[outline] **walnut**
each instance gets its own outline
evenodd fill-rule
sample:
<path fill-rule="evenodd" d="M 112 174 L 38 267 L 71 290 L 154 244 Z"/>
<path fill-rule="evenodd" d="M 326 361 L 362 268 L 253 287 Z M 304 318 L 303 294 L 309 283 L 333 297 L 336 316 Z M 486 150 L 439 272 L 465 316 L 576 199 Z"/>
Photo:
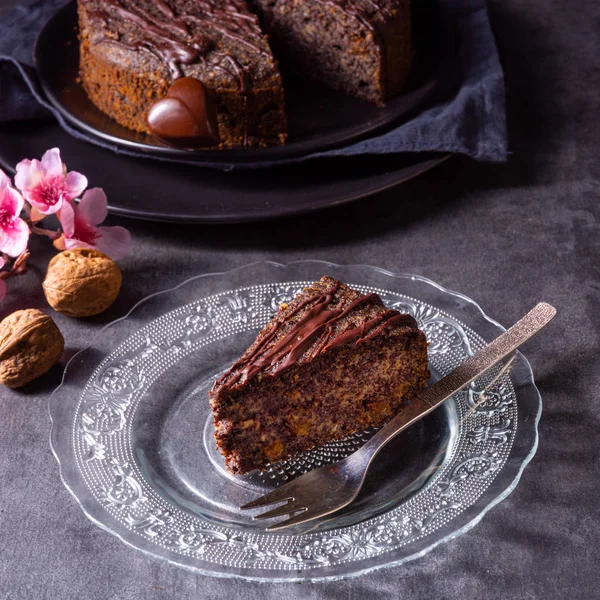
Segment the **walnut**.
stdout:
<path fill-rule="evenodd" d="M 52 318 L 37 309 L 18 310 L 0 322 L 0 383 L 12 388 L 21 387 L 45 373 L 60 359 L 64 349 L 64 338 Z"/>
<path fill-rule="evenodd" d="M 107 309 L 115 300 L 119 292 L 122 281 L 121 271 L 114 261 L 99 251 L 83 248 L 64 251 L 58 254 L 50 261 L 46 276 L 43 282 L 43 287 L 46 298 L 51 307 L 63 314 L 75 317 L 84 317 L 96 315 Z"/>

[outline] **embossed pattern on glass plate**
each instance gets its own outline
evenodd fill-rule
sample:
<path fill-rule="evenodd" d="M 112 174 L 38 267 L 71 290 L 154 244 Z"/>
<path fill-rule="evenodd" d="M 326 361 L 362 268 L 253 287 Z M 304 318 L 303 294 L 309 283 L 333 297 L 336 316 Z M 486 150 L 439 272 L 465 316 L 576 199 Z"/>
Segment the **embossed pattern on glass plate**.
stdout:
<path fill-rule="evenodd" d="M 419 278 L 393 275 L 366 267 L 341 267 L 307 262 L 285 267 L 268 263 L 248 268 L 244 276 L 216 275 L 199 279 L 180 287 L 168 303 L 161 297 L 161 312 L 148 311 L 144 318 L 101 346 L 107 350 L 101 357 L 81 357 L 70 386 L 69 366 L 62 387 L 56 392 L 50 408 L 54 424 L 52 442 L 65 482 L 91 518 L 139 549 L 209 574 L 272 580 L 337 578 L 409 559 L 472 525 L 489 506 L 509 492 L 536 446 L 536 424 L 540 403 L 526 361 L 521 357 L 510 375 L 504 374 L 480 397 L 498 370 L 483 377 L 453 399 L 457 417 L 452 440 L 442 460 L 422 484 L 388 510 L 313 533 L 276 534 L 199 514 L 176 502 L 150 479 L 136 451 L 136 413 L 153 398 L 150 391 L 160 378 L 183 362 L 246 334 L 251 336 L 268 321 L 281 302 L 288 301 L 303 287 L 326 272 L 339 277 L 363 292 L 377 291 L 387 305 L 415 316 L 428 339 L 430 364 L 437 377 L 445 375 L 486 342 L 468 323 L 479 311 L 474 303 Z M 252 475 L 254 485 L 275 485 L 316 466 L 339 459 L 357 448 L 373 432 L 366 432 L 306 453 L 288 462 L 271 466 L 265 473 Z M 487 335 L 498 329 L 487 319 Z M 239 285 L 253 280 L 253 273 L 262 284 Z M 199 436 L 205 423 L 198 423 Z"/>

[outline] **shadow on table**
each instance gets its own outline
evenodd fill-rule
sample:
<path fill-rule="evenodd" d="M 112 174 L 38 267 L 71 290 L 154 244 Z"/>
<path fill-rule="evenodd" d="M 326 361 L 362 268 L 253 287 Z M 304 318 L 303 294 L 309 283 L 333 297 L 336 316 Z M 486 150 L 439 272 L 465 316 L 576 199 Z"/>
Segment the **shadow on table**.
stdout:
<path fill-rule="evenodd" d="M 43 402 L 48 402 L 45 395 L 51 393 L 58 387 L 61 382 L 65 366 L 69 361 L 79 350 L 66 347 L 62 357 L 58 363 L 51 368 L 48 372 L 37 379 L 22 387 L 15 390 L 13 396 L 15 401 L 19 401 L 19 397 L 26 397 L 33 400 L 43 399 Z"/>
<path fill-rule="evenodd" d="M 184 244 L 191 249 L 206 247 L 233 250 L 290 250 L 299 248 L 328 247 L 348 243 L 355 243 L 389 232 L 405 229 L 414 223 L 455 209 L 468 195 L 480 189 L 491 189 L 509 185 L 514 172 L 509 165 L 482 165 L 461 157 L 455 157 L 422 177 L 381 193 L 375 197 L 365 198 L 346 205 L 320 210 L 313 213 L 258 222 L 229 225 L 191 225 L 122 221 L 132 232 L 159 238 L 166 244 Z M 525 185 L 516 180 L 514 185 Z"/>

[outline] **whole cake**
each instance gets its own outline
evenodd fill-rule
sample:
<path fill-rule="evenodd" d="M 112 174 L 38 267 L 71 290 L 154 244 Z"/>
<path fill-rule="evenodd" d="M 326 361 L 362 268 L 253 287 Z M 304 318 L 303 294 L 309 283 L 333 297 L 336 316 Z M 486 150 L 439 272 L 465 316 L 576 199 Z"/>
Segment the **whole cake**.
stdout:
<path fill-rule="evenodd" d="M 274 39 L 274 48 L 300 72 L 348 94 L 380 104 L 400 90 L 409 71 L 412 56 L 410 0 L 78 0 L 81 81 L 89 97 L 96 106 L 123 126 L 136 131 L 153 135 L 168 144 L 186 147 L 245 147 L 281 144 L 287 139 L 282 80 L 264 28 Z"/>
<path fill-rule="evenodd" d="M 151 134 L 155 133 L 166 142 L 185 146 L 216 145 L 223 147 L 280 144 L 286 139 L 283 89 L 277 64 L 256 17 L 249 9 L 245 0 L 78 0 L 80 47 L 80 77 L 88 96 L 98 108 L 127 128 Z M 186 97 L 186 90 L 170 90 L 174 82 L 181 78 L 198 80 L 206 92 L 206 106 L 194 106 Z M 147 121 L 151 108 L 168 96 L 171 91 L 171 98 L 158 107 L 155 123 Z M 212 126 L 216 121 L 218 131 Z"/>
<path fill-rule="evenodd" d="M 283 304 L 276 315 L 237 362 L 215 382 L 209 396 L 214 417 L 216 442 L 228 469 L 235 474 L 241 474 L 293 456 L 300 452 L 373 426 L 381 425 L 393 417 L 406 402 L 425 386 L 429 376 L 426 339 L 412 317 L 387 308 L 376 294 L 361 294 L 340 282 L 326 276 L 304 290 L 287 305 Z"/>
<path fill-rule="evenodd" d="M 379 104 L 399 92 L 407 77 L 412 61 L 412 45 L 410 0 L 254 0 L 264 20 L 268 31 L 272 33 L 278 50 L 302 72 L 348 94 Z"/>

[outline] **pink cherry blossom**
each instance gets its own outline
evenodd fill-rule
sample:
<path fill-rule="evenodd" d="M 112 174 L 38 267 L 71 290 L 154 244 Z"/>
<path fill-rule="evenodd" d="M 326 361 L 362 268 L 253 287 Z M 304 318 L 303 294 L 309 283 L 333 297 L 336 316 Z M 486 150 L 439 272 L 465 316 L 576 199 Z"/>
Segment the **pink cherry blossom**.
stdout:
<path fill-rule="evenodd" d="M 26 250 L 30 232 L 29 228 L 25 222 L 20 216 L 24 203 L 22 196 L 10 185 L 10 179 L 0 170 L 0 252 L 4 253 L 10 256 L 16 257 Z"/>
<path fill-rule="evenodd" d="M 96 227 L 107 217 L 107 197 L 101 188 L 93 188 L 85 192 L 77 207 L 71 203 L 65 203 L 58 215 L 63 228 L 63 235 L 53 243 L 59 250 L 78 248 L 91 248 L 99 250 L 114 260 L 118 260 L 131 253 L 131 236 L 127 229 L 120 227 Z"/>
<path fill-rule="evenodd" d="M 15 184 L 32 206 L 32 220 L 40 220 L 44 216 L 58 212 L 64 204 L 78 197 L 87 187 L 88 182 L 85 176 L 75 171 L 67 172 L 61 160 L 59 148 L 53 148 L 44 153 L 41 161 L 25 159 L 16 166 Z"/>

